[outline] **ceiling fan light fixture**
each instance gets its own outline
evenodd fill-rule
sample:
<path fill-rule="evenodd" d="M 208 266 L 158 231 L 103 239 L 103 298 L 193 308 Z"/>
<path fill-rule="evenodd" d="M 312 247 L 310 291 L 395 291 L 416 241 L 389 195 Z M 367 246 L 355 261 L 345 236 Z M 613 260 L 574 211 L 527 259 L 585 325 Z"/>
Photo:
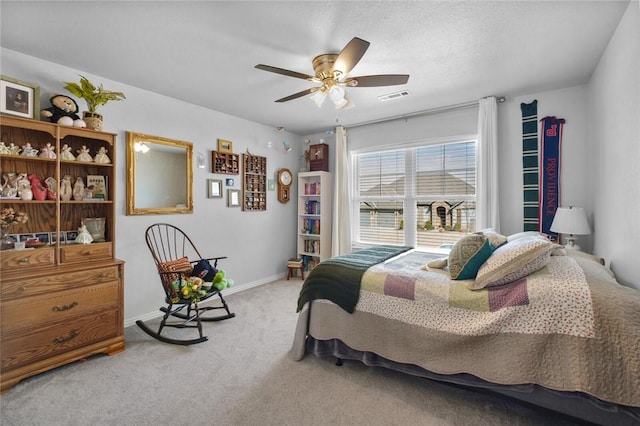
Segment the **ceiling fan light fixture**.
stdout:
<path fill-rule="evenodd" d="M 319 108 L 321 108 L 325 99 L 327 95 L 326 92 L 322 91 L 318 90 L 320 91 L 315 92 L 310 98 L 316 105 Z"/>
<path fill-rule="evenodd" d="M 336 109 L 339 109 L 345 106 L 349 102 L 345 98 L 345 91 L 343 87 L 335 85 L 329 90 L 329 95 L 334 104 Z"/>

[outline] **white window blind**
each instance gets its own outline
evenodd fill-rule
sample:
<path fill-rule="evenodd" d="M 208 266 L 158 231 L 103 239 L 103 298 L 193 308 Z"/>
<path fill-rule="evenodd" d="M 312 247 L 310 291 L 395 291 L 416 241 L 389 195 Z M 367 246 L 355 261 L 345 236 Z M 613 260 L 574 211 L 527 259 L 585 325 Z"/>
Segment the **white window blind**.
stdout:
<path fill-rule="evenodd" d="M 435 145 L 431 145 L 386 151 L 362 153 L 355 156 L 357 187 L 355 203 L 358 211 L 355 227 L 355 241 L 364 244 L 384 244 L 405 245 L 429 249 L 451 245 L 465 234 L 475 230 L 476 141 L 464 141 Z"/>

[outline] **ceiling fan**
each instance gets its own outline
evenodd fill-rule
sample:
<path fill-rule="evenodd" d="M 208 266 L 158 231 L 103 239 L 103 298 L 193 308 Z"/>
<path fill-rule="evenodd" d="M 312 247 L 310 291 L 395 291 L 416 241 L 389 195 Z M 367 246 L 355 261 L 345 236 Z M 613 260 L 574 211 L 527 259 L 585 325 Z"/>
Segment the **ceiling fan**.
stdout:
<path fill-rule="evenodd" d="M 254 68 L 291 77 L 302 79 L 322 84 L 320 86 L 316 86 L 277 100 L 274 102 L 285 102 L 311 94 L 311 98 L 320 108 L 328 94 L 337 109 L 348 107 L 354 105 L 346 97 L 344 87 L 374 87 L 407 84 L 410 75 L 395 74 L 348 77 L 346 76 L 356 65 L 360 61 L 370 44 L 370 42 L 354 37 L 342 50 L 339 54 L 322 54 L 315 57 L 312 62 L 315 74 L 314 76 L 267 65 L 259 64 Z"/>

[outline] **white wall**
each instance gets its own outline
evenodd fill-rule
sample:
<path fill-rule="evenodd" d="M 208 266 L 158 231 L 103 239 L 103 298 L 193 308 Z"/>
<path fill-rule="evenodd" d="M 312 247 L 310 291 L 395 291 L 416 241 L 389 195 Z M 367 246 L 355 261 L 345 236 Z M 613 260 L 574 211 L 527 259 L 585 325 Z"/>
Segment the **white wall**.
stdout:
<path fill-rule="evenodd" d="M 285 275 L 287 259 L 295 255 L 295 230 L 296 216 L 295 203 L 282 204 L 278 202 L 276 191 L 268 192 L 267 210 L 263 212 L 244 212 L 239 208 L 226 208 L 226 193 L 224 198 L 207 199 L 207 178 L 224 179 L 228 175 L 215 175 L 210 172 L 211 151 L 217 149 L 217 138 L 233 141 L 234 152 L 241 153 L 249 149 L 252 154 L 267 156 L 268 177 L 275 179 L 278 168 L 287 167 L 294 171 L 298 170 L 303 141 L 302 137 L 286 132 L 279 132 L 273 128 L 203 108 L 83 72 L 6 49 L 1 49 L 2 74 L 37 84 L 41 87 L 41 109 L 50 106 L 49 97 L 52 92 L 65 93 L 62 81 L 78 81 L 81 74 L 113 91 L 123 91 L 127 97 L 125 101 L 109 103 L 98 111 L 104 115 L 104 130 L 118 134 L 116 152 L 117 197 L 116 256 L 125 261 L 125 317 L 127 326 L 138 318 L 159 313 L 158 309 L 164 302 L 164 296 L 152 260 L 144 241 L 144 230 L 152 223 L 166 221 L 176 225 L 184 230 L 192 237 L 202 253 L 208 256 L 225 255 L 229 257 L 219 264 L 235 282 L 235 289 L 248 288 Z M 206 156 L 206 169 L 194 168 L 194 214 L 181 215 L 125 216 L 126 144 L 125 130 L 192 142 L 195 153 L 200 152 Z M 292 151 L 286 154 L 281 147 L 283 138 L 291 143 Z M 235 181 L 234 188 L 241 189 L 241 175 L 230 175 Z M 85 109 L 84 101 L 77 99 L 81 110 Z M 272 141 L 273 149 L 268 148 L 268 141 Z"/>
<path fill-rule="evenodd" d="M 499 186 L 501 233 L 508 234 L 522 231 L 523 216 L 522 141 L 521 103 L 530 103 L 534 100 L 538 100 L 538 120 L 548 116 L 555 116 L 566 120 L 563 131 L 560 178 L 560 206 L 577 206 L 586 208 L 588 216 L 592 216 L 589 207 L 592 195 L 588 189 L 587 140 L 586 88 L 582 85 L 554 91 L 529 94 L 507 99 L 499 108 L 498 131 L 499 143 Z M 580 236 L 578 243 L 584 251 L 591 252 L 591 236 Z"/>
<path fill-rule="evenodd" d="M 590 168 L 589 191 L 595 195 L 590 206 L 594 217 L 594 253 L 607 259 L 620 282 L 640 289 L 640 263 L 638 259 L 640 235 L 640 21 L 639 2 L 635 0 L 630 3 L 596 69 L 588 86 L 589 143 L 590 153 L 588 168 Z"/>

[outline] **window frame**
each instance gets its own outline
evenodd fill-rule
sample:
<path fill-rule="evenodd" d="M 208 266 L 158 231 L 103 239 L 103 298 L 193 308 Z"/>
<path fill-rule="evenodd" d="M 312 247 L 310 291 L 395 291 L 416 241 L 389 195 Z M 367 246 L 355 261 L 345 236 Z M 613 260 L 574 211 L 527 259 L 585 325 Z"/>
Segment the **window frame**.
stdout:
<path fill-rule="evenodd" d="M 417 148 L 449 144 L 474 142 L 475 146 L 475 171 L 476 177 L 480 174 L 478 162 L 478 134 L 468 134 L 443 138 L 391 144 L 350 151 L 352 173 L 350 181 L 352 190 L 351 209 L 351 241 L 354 248 L 368 247 L 385 244 L 361 240 L 360 227 L 360 203 L 364 201 L 394 201 L 403 203 L 403 243 L 399 244 L 413 247 L 417 247 L 417 202 L 433 198 L 433 201 L 442 201 L 442 197 L 434 196 L 417 196 L 416 191 L 416 174 Z M 360 192 L 360 155 L 390 152 L 400 150 L 405 150 L 405 181 L 404 196 L 369 196 L 361 197 Z M 475 201 L 475 209 L 478 210 L 477 187 L 474 195 L 456 196 L 462 201 Z M 409 209 L 405 206 L 413 206 Z"/>

